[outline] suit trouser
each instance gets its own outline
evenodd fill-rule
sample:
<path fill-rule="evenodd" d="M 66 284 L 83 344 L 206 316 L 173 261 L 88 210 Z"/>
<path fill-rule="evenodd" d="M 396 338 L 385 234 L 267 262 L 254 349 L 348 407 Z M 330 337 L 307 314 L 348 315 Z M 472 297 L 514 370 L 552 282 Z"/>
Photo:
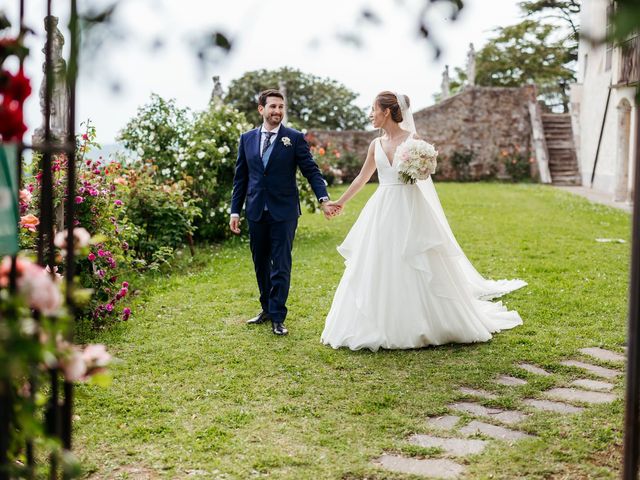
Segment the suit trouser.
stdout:
<path fill-rule="evenodd" d="M 297 219 L 289 221 L 275 221 L 268 211 L 264 211 L 262 216 L 257 222 L 249 221 L 250 246 L 258 285 L 260 293 L 260 301 L 263 311 L 269 314 L 273 322 L 284 322 L 287 314 L 286 302 L 289 294 L 292 260 L 292 248 L 298 221 Z"/>

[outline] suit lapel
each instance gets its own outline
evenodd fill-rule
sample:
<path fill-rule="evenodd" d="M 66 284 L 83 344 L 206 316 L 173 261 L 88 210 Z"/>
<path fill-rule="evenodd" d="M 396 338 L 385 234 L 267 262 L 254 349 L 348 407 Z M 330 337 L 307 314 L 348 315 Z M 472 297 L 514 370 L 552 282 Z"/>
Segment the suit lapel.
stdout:
<path fill-rule="evenodd" d="M 250 144 L 251 152 L 250 158 L 259 164 L 262 169 L 263 167 L 262 160 L 260 156 L 261 127 L 259 127 L 253 131 L 253 138 L 250 139 Z"/>

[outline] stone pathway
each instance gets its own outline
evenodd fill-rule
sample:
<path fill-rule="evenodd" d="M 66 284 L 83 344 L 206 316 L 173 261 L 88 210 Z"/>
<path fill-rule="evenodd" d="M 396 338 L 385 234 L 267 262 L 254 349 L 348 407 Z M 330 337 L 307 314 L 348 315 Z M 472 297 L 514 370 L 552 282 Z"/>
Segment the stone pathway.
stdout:
<path fill-rule="evenodd" d="M 457 391 L 464 397 L 473 397 L 473 400 L 462 399 L 446 406 L 451 414 L 427 418 L 426 429 L 437 434 L 417 433 L 405 439 L 411 444 L 425 448 L 435 448 L 439 452 L 430 458 L 408 457 L 396 454 L 384 454 L 373 461 L 374 465 L 393 472 L 420 475 L 431 478 L 458 478 L 466 472 L 465 466 L 454 460 L 479 454 L 492 442 L 499 442 L 508 447 L 516 442 L 538 438 L 534 435 L 521 431 L 517 426 L 536 412 L 544 412 L 548 414 L 569 415 L 580 414 L 591 405 L 614 402 L 619 396 L 612 392 L 614 385 L 608 381 L 581 378 L 540 392 L 541 398 L 524 398 L 520 401 L 525 411 L 501 409 L 484 405 L 478 402 L 497 399 L 501 395 L 490 391 L 462 386 Z M 559 365 L 580 369 L 584 373 L 611 381 L 622 374 L 621 370 L 576 360 L 562 360 Z M 584 347 L 577 352 L 594 360 L 622 367 L 626 357 L 620 353 L 598 347 Z M 527 380 L 508 375 L 500 375 L 494 381 L 496 385 L 516 387 L 529 384 Z M 554 375 L 539 366 L 523 362 L 516 366 L 532 375 L 549 377 Z"/>

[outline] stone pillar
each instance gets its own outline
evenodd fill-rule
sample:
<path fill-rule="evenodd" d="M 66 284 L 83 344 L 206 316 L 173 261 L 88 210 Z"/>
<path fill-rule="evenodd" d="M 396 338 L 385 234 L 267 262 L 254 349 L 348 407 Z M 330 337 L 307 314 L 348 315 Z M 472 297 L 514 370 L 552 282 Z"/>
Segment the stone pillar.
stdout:
<path fill-rule="evenodd" d="M 444 100 L 450 96 L 450 80 L 448 66 L 446 64 L 442 74 L 441 89 L 441 100 Z"/>
<path fill-rule="evenodd" d="M 469 50 L 467 54 L 467 64 L 466 68 L 467 72 L 467 86 L 471 87 L 475 86 L 476 66 L 476 54 L 474 48 L 473 43 L 469 43 Z"/>
<path fill-rule="evenodd" d="M 619 104 L 617 108 L 618 112 L 617 131 L 617 147 L 615 177 L 615 184 L 614 201 L 627 201 L 629 194 L 629 171 L 631 148 L 630 149 L 631 133 L 631 114 L 632 108 L 629 100 L 623 99 Z"/>
<path fill-rule="evenodd" d="M 216 105 L 221 105 L 223 102 L 223 91 L 220 80 L 220 77 L 216 75 L 212 77 L 213 83 L 214 84 L 211 95 L 210 102 Z"/>

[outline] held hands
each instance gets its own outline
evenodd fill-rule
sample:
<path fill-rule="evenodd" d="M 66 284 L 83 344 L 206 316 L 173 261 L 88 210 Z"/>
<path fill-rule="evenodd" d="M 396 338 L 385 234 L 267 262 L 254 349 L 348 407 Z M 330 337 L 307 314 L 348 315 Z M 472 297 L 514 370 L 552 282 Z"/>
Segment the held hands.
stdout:
<path fill-rule="evenodd" d="M 344 207 L 336 202 L 328 201 L 327 202 L 323 202 L 320 206 L 325 216 L 325 218 L 330 219 L 341 214 Z"/>

